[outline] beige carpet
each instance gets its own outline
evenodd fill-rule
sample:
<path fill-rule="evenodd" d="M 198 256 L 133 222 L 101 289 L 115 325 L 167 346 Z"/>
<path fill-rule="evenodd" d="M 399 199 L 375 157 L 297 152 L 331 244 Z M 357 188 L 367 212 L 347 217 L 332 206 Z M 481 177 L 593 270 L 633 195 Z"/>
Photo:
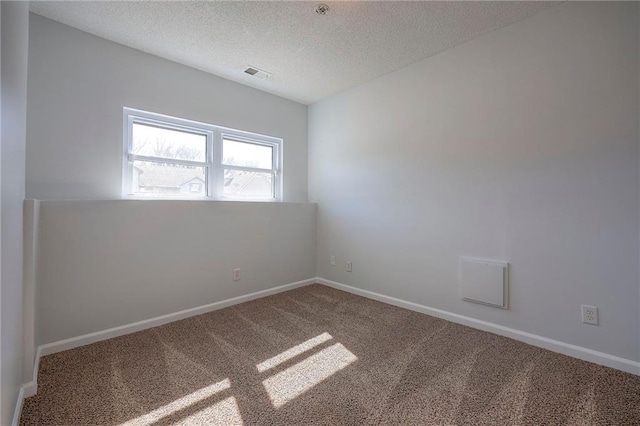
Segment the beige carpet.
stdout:
<path fill-rule="evenodd" d="M 37 396 L 25 400 L 21 425 L 120 425 L 217 424 L 276 425 L 337 424 L 426 425 L 640 425 L 640 377 L 570 358 L 505 338 L 317 285 L 313 285 L 144 331 L 45 357 L 41 360 Z"/>

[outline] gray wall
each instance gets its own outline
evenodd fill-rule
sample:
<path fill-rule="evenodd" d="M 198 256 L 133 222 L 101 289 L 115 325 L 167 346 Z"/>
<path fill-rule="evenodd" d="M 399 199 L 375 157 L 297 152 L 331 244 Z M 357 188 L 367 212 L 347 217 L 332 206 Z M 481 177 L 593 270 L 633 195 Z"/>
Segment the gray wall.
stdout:
<path fill-rule="evenodd" d="M 312 105 L 309 111 L 310 200 L 318 203 L 318 276 L 353 286 L 548 337 L 633 360 L 639 360 L 639 252 L 638 3 L 565 3 L 415 64 Z M 503 259 L 511 263 L 510 311 L 462 302 L 458 296 L 458 257 L 465 255 Z M 580 323 L 580 304 L 597 305 L 600 309 L 600 327 Z M 344 261 L 353 260 L 353 273 L 346 273 Z M 329 266 L 329 255 L 337 255 L 338 266 Z"/>
<path fill-rule="evenodd" d="M 125 106 L 277 137 L 284 138 L 283 176 L 284 180 L 284 201 L 307 202 L 307 107 L 303 105 L 111 42 L 32 14 L 30 20 L 28 121 L 27 144 L 27 197 L 39 199 L 112 199 L 121 197 L 122 153 L 122 110 Z"/>
<path fill-rule="evenodd" d="M 40 205 L 37 318 L 41 344 L 115 327 L 314 277 L 315 273 L 315 205 L 307 203 L 259 203 L 192 201 L 87 201 L 43 201 Z M 241 268 L 241 281 L 232 281 L 233 268 Z"/>
<path fill-rule="evenodd" d="M 30 19 L 28 120 L 27 143 L 27 195 L 31 198 L 55 200 L 41 203 L 39 234 L 36 309 L 38 343 L 43 344 L 146 319 L 309 278 L 315 277 L 315 205 L 295 203 L 307 201 L 307 110 L 305 106 L 92 36 L 33 14 Z M 261 203 L 95 200 L 121 198 L 122 130 L 122 108 L 126 106 L 284 138 L 284 200 L 291 203 Z M 242 281 L 232 282 L 232 268 L 242 268 Z"/>
<path fill-rule="evenodd" d="M 10 424 L 20 386 L 23 382 L 22 369 L 22 302 L 23 298 L 22 275 L 22 210 L 25 191 L 25 138 L 28 32 L 28 2 L 2 2 L 0 6 L 1 24 L 1 72 L 1 129 L 0 162 L 1 207 L 0 234 L 1 245 L 0 252 L 0 321 L 1 327 L 0 352 L 0 377 L 1 387 L 0 424 Z"/>

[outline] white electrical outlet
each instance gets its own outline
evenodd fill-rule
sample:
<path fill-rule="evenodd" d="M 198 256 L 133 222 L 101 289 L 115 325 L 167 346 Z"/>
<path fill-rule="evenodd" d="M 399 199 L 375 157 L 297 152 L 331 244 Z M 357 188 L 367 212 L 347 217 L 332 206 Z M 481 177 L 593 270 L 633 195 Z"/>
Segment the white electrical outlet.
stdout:
<path fill-rule="evenodd" d="M 336 256 L 332 255 L 330 257 L 330 264 L 331 266 L 335 266 L 336 264 Z"/>
<path fill-rule="evenodd" d="M 351 261 L 347 261 L 346 264 L 346 271 L 348 272 L 352 272 L 352 263 Z"/>
<path fill-rule="evenodd" d="M 240 279 L 240 273 L 241 271 L 238 267 L 237 269 L 233 269 L 233 281 L 239 281 Z"/>
<path fill-rule="evenodd" d="M 582 322 L 588 324 L 599 325 L 598 314 L 598 308 L 594 306 L 585 305 L 581 305 L 582 313 Z"/>

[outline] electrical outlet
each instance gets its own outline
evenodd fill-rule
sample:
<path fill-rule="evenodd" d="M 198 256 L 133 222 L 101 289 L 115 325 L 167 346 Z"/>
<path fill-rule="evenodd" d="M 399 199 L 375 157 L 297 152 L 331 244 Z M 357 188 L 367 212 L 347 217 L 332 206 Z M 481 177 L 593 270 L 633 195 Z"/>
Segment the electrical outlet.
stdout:
<path fill-rule="evenodd" d="M 335 266 L 336 264 L 336 256 L 332 255 L 330 257 L 330 264 L 331 266 Z"/>
<path fill-rule="evenodd" d="M 240 273 L 241 271 L 238 267 L 237 269 L 233 269 L 233 281 L 239 281 L 240 279 Z"/>
<path fill-rule="evenodd" d="M 598 308 L 594 306 L 585 305 L 581 305 L 582 313 L 582 322 L 588 324 L 599 325 L 598 314 Z"/>
<path fill-rule="evenodd" d="M 347 261 L 346 264 L 346 271 L 348 272 L 352 272 L 352 263 L 351 261 Z"/>

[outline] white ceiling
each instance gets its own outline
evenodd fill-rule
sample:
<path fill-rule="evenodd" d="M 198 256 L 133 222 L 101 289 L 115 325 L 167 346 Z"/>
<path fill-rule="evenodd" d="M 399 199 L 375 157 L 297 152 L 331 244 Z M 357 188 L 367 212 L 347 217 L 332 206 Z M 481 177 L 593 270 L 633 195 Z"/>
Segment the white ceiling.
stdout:
<path fill-rule="evenodd" d="M 130 2 L 81 2 L 31 2 L 30 11 L 106 39 L 205 71 L 250 86 L 306 104 L 396 70 L 491 31 L 522 19 L 555 4 L 550 2 L 336 2 L 322 1 L 330 6 L 330 11 L 324 17 L 313 12 L 319 1 L 309 2 Z M 259 80 L 242 73 L 248 64 L 273 73 L 269 80 Z"/>

